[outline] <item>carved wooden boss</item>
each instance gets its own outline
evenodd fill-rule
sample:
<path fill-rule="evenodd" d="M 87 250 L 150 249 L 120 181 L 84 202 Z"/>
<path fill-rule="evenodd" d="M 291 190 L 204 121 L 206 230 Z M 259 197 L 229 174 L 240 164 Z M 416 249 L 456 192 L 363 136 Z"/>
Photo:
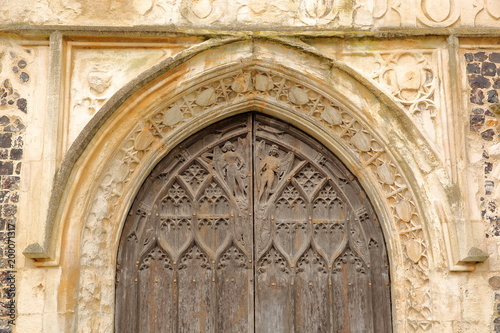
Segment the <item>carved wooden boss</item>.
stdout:
<path fill-rule="evenodd" d="M 220 122 L 189 139 L 174 150 L 156 166 L 139 191 L 124 227 L 118 256 L 115 329 L 117 333 L 130 332 L 391 332 L 390 293 L 387 256 L 382 232 L 371 205 L 359 184 L 340 161 L 317 142 L 298 130 L 278 121 L 259 115 L 246 114 Z"/>

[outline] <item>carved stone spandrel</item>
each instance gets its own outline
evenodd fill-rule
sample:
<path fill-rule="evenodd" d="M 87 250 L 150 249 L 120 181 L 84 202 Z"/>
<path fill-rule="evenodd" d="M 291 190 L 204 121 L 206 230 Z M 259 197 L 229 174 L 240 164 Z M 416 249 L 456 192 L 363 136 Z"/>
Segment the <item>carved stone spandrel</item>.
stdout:
<path fill-rule="evenodd" d="M 72 52 L 75 60 L 71 68 L 70 100 L 67 106 L 69 114 L 69 125 L 67 129 L 68 145 L 71 144 L 91 118 L 98 112 L 108 99 L 126 83 L 143 71 L 164 59 L 173 53 L 178 52 L 179 48 L 166 51 L 159 49 L 135 49 L 93 48 L 91 42 L 87 48 L 72 47 Z"/>

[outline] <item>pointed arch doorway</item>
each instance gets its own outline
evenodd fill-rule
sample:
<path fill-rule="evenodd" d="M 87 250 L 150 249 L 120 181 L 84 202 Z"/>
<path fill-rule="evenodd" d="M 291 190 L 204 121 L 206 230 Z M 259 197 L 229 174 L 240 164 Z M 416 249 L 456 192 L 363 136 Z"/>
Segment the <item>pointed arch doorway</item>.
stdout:
<path fill-rule="evenodd" d="M 294 127 L 261 114 L 248 113 L 221 121 L 192 136 L 167 155 L 154 169 L 139 190 L 124 226 L 119 248 L 117 268 L 115 332 L 392 332 L 388 260 L 382 230 L 368 198 L 355 178 L 338 159 L 319 143 Z"/>

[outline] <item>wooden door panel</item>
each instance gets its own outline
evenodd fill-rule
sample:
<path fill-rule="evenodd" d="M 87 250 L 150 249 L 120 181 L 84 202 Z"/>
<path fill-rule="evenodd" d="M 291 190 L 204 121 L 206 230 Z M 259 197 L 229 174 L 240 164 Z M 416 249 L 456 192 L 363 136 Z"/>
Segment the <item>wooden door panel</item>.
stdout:
<path fill-rule="evenodd" d="M 287 332 L 390 332 L 390 307 L 387 262 L 385 248 L 376 247 L 383 238 L 372 208 L 358 182 L 338 160 L 319 144 L 299 131 L 279 121 L 256 115 L 254 124 L 255 156 L 254 173 L 257 184 L 254 188 L 255 234 L 256 257 L 258 261 L 256 285 L 256 332 L 266 331 Z"/>
<path fill-rule="evenodd" d="M 156 166 L 140 190 L 132 207 L 124 228 L 118 258 L 115 332 L 253 332 L 253 254 L 252 207 L 251 140 L 251 115 L 236 119 L 231 119 L 211 127 L 180 145 Z"/>
<path fill-rule="evenodd" d="M 387 254 L 381 229 L 372 207 L 358 182 L 339 160 L 317 142 L 295 128 L 274 119 L 260 115 L 246 114 L 217 123 L 182 143 L 157 165 L 140 189 L 124 227 L 118 255 L 116 297 L 116 332 L 385 332 L 391 332 L 390 293 Z"/>

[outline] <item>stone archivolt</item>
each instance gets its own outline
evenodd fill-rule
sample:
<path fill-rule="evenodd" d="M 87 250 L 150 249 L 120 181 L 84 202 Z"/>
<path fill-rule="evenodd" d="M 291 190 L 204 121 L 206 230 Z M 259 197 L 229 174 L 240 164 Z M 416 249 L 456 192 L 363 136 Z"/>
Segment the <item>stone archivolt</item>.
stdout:
<path fill-rule="evenodd" d="M 87 225 L 92 235 L 105 226 L 107 221 L 116 220 L 113 207 L 121 200 L 123 191 L 136 176 L 148 159 L 165 142 L 169 140 L 171 132 L 194 120 L 206 115 L 215 114 L 220 110 L 242 102 L 258 105 L 263 102 L 271 104 L 279 104 L 322 124 L 326 128 L 356 156 L 360 165 L 369 170 L 379 185 L 379 191 L 383 194 L 387 206 L 392 213 L 393 225 L 399 234 L 404 253 L 405 279 L 409 289 L 406 312 L 411 327 L 416 330 L 429 326 L 431 322 L 430 293 L 428 285 L 429 255 L 424 233 L 411 191 L 397 168 L 396 163 L 386 151 L 383 146 L 355 117 L 318 91 L 291 78 L 260 66 L 250 67 L 235 75 L 231 73 L 189 90 L 168 105 L 153 113 L 136 126 L 113 159 L 110 170 L 99 187 Z M 96 258 L 92 254 L 92 249 L 86 249 L 84 244 L 82 266 L 91 266 Z M 84 286 L 80 296 L 86 295 Z M 85 281 L 82 286 L 88 285 L 92 281 Z M 103 203 L 108 203 L 107 207 L 103 207 Z M 92 238 L 90 234 L 84 239 Z"/>

